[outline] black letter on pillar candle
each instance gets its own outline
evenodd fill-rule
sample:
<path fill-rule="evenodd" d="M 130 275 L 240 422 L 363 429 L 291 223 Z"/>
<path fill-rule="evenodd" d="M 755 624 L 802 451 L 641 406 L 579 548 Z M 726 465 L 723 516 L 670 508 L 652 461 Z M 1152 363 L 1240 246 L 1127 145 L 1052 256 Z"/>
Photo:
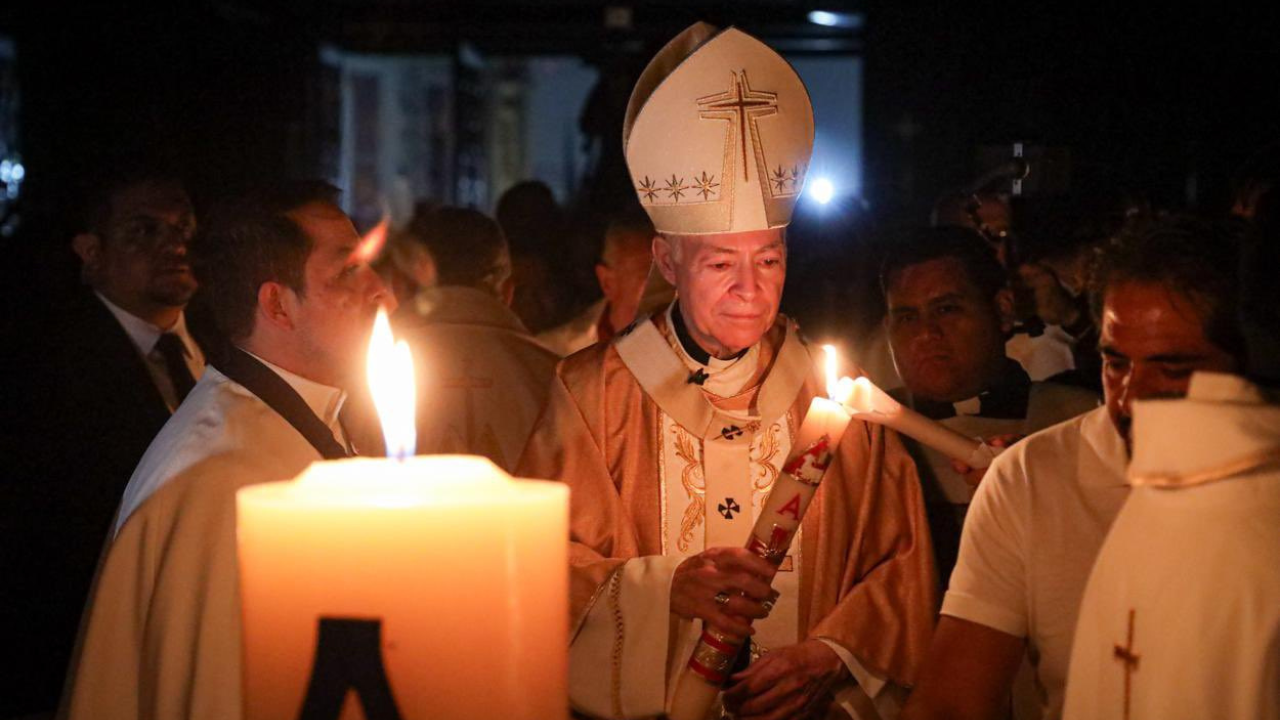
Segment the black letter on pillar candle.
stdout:
<path fill-rule="evenodd" d="M 381 619 L 323 618 L 319 619 L 319 632 L 312 674 L 298 720 L 338 720 L 348 690 L 355 690 L 368 720 L 402 720 L 386 675 L 381 652 Z"/>

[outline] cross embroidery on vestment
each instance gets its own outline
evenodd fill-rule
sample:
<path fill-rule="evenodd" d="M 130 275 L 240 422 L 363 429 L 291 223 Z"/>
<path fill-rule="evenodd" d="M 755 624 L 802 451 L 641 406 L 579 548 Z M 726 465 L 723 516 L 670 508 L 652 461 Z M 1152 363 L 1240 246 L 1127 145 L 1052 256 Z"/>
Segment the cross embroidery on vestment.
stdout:
<path fill-rule="evenodd" d="M 1126 645 L 1123 647 L 1118 644 L 1114 645 L 1114 657 L 1123 663 L 1125 675 L 1123 716 L 1124 720 L 1129 720 L 1130 716 L 1131 683 L 1132 675 L 1138 668 L 1140 656 L 1133 652 L 1134 634 L 1135 610 L 1130 608 L 1128 619 L 1128 632 Z"/>

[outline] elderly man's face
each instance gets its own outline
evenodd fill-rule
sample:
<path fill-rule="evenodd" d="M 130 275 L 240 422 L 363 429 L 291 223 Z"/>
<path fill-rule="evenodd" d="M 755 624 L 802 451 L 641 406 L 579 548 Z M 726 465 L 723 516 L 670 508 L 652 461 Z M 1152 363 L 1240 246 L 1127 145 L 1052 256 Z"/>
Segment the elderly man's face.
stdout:
<path fill-rule="evenodd" d="M 786 253 L 783 230 L 779 229 L 658 239 L 654 243 L 655 260 L 666 279 L 676 287 L 682 314 L 691 336 L 705 350 L 717 357 L 728 357 L 755 344 L 773 324 L 777 316 L 786 274 Z"/>
<path fill-rule="evenodd" d="M 1235 358 L 1206 338 L 1200 312 L 1186 297 L 1158 283 L 1138 282 L 1123 282 L 1110 287 L 1105 294 L 1099 343 L 1103 358 L 1102 378 L 1107 409 L 1113 423 L 1131 452 L 1130 432 L 1132 400 L 1181 397 L 1186 394 L 1193 372 L 1198 370 L 1233 372 L 1236 368 Z"/>
<path fill-rule="evenodd" d="M 1004 290 L 999 298 L 985 297 L 970 279 L 962 262 L 955 258 L 942 257 L 906 267 L 892 277 L 887 294 L 889 339 L 895 364 L 908 389 L 917 397 L 939 402 L 955 402 L 978 394 L 1003 367 L 1004 341 L 1000 301 L 1011 302 Z"/>
<path fill-rule="evenodd" d="M 188 257 L 188 246 L 196 230 L 196 223 L 190 199 L 179 186 L 157 182 L 144 182 L 121 190 L 111 200 L 109 220 L 93 239 L 93 251 L 85 258 L 93 285 L 130 309 L 150 307 L 183 307 L 198 288 Z"/>

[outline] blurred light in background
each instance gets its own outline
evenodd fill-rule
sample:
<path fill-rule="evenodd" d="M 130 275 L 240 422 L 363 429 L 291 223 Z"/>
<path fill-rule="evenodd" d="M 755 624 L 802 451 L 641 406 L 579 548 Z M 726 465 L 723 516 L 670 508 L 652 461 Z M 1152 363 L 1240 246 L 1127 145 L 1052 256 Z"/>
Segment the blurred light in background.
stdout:
<path fill-rule="evenodd" d="M 808 12 L 808 19 L 811 23 L 823 26 L 847 29 L 855 29 L 861 27 L 863 23 L 863 16 L 858 13 L 816 10 Z"/>
<path fill-rule="evenodd" d="M 818 203 L 824 205 L 828 204 L 835 195 L 835 188 L 831 181 L 825 177 L 818 177 L 809 183 L 807 190 L 807 194 Z"/>

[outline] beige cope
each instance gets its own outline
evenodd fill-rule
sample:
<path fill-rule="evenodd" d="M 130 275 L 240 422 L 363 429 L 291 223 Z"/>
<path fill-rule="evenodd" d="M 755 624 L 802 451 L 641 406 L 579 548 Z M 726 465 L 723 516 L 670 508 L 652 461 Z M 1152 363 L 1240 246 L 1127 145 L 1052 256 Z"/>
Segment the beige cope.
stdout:
<path fill-rule="evenodd" d="M 664 712 L 676 676 L 693 648 L 697 627 L 669 613 L 671 576 L 681 561 L 706 547 L 743 544 L 819 382 L 808 352 L 785 317 L 756 346 L 735 362 L 702 366 L 682 352 L 665 315 L 644 322 L 610 345 L 597 345 L 561 362 L 546 413 L 538 423 L 518 470 L 524 476 L 560 478 L 571 486 L 571 600 L 574 635 L 570 663 L 571 702 L 578 711 L 592 717 L 652 718 Z M 896 435 L 880 427 L 854 421 L 802 525 L 798 541 L 777 583 L 784 595 L 770 620 L 760 625 L 760 640 L 773 648 L 814 637 L 831 643 L 863 686 L 851 689 L 862 716 L 875 717 L 872 696 L 911 684 L 932 630 L 937 598 L 931 552 L 916 472 Z M 725 398 L 688 381 L 698 370 L 710 375 L 704 384 L 728 394 Z"/>

